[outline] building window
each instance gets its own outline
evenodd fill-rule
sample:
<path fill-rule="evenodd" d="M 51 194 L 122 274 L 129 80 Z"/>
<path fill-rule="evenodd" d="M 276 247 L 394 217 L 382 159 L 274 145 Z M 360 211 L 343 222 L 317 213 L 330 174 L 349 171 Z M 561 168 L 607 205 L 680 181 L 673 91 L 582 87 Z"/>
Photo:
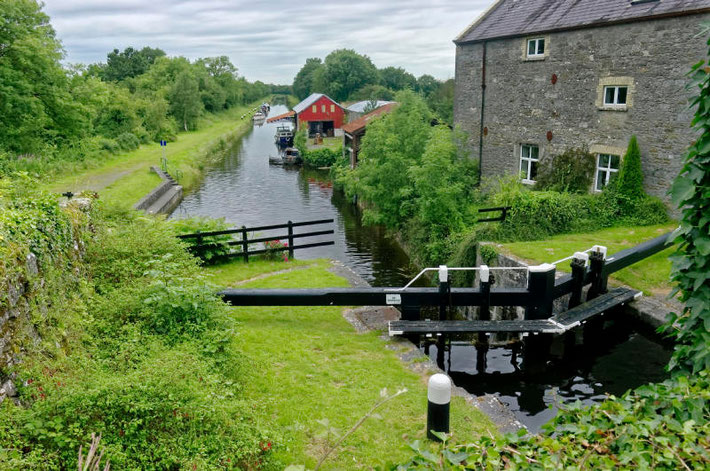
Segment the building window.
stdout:
<path fill-rule="evenodd" d="M 330 106 L 330 111 L 331 113 L 335 112 L 335 106 L 336 105 L 332 104 Z"/>
<path fill-rule="evenodd" d="M 604 106 L 627 106 L 628 86 L 604 86 Z"/>
<path fill-rule="evenodd" d="M 312 112 L 315 113 L 317 112 L 317 105 L 313 105 L 312 108 Z"/>
<path fill-rule="evenodd" d="M 595 180 L 595 191 L 600 191 L 614 179 L 618 174 L 620 162 L 620 156 L 611 154 L 597 154 L 597 168 Z"/>
<path fill-rule="evenodd" d="M 325 112 L 326 110 L 326 106 L 324 103 L 321 107 L 322 112 Z"/>
<path fill-rule="evenodd" d="M 534 183 L 536 178 L 539 159 L 539 146 L 524 144 L 520 146 L 520 171 L 522 175 L 522 181 L 525 183 Z"/>
<path fill-rule="evenodd" d="M 534 39 L 529 39 L 527 42 L 527 58 L 539 58 L 544 57 L 545 51 L 545 38 L 536 38 Z"/>

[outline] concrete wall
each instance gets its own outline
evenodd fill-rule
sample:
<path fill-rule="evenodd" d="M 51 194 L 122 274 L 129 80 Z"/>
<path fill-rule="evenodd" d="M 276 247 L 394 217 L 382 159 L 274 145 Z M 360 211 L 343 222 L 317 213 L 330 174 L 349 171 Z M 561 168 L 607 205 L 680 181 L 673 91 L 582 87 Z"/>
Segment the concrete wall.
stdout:
<path fill-rule="evenodd" d="M 562 152 L 569 147 L 588 146 L 593 152 L 616 153 L 624 151 L 632 134 L 638 137 L 647 192 L 665 199 L 671 181 L 678 174 L 686 147 L 696 138 L 689 126 L 693 114 L 688 106 L 687 73 L 691 66 L 706 56 L 705 36 L 698 36 L 703 22 L 710 19 L 710 15 L 704 14 L 555 33 L 545 35 L 547 55 L 543 60 L 525 60 L 524 54 L 525 37 L 487 41 L 486 47 L 486 79 L 484 125 L 488 130 L 483 139 L 482 176 L 519 173 L 520 144 L 534 144 L 540 146 L 540 158 Z M 478 159 L 481 109 L 481 71 L 483 43 L 457 45 L 454 120 L 470 135 L 472 156 Z M 606 110 L 599 104 L 601 89 L 610 76 L 612 81 L 630 81 L 630 103 L 625 111 Z M 552 84 L 553 73 L 558 77 L 556 83 Z M 548 131 L 552 133 L 552 140 L 547 140 Z"/>

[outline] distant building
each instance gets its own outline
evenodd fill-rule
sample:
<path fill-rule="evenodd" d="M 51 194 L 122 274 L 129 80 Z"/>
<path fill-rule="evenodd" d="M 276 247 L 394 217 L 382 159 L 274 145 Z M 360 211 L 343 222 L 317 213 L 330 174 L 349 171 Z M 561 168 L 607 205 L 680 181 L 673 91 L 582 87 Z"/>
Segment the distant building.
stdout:
<path fill-rule="evenodd" d="M 343 126 L 343 150 L 344 156 L 348 156 L 350 160 L 351 168 L 355 168 L 357 164 L 361 140 L 365 133 L 367 125 L 372 119 L 392 111 L 397 104 L 396 102 L 387 102 L 385 105 L 381 106 L 353 121 Z"/>
<path fill-rule="evenodd" d="M 392 101 L 387 101 L 379 100 L 375 102 L 368 100 L 364 100 L 352 104 L 346 107 L 347 122 L 351 122 L 361 117 L 365 114 L 365 110 L 371 107 L 370 111 L 391 103 L 395 103 Z"/>
<path fill-rule="evenodd" d="M 692 116 L 688 99 L 693 92 L 686 89 L 689 68 L 707 55 L 706 35 L 702 35 L 703 24 L 710 19 L 710 0 L 498 0 L 475 22 L 456 39 L 456 65 L 454 119 L 471 137 L 472 154 L 480 159 L 482 176 L 520 173 L 524 183 L 535 183 L 539 160 L 572 147 L 586 146 L 598 157 L 592 191 L 599 191 L 616 175 L 631 134 L 637 135 L 641 150 L 646 192 L 667 200 L 666 192 L 680 169 L 685 151 L 696 135 L 690 127 Z"/>
<path fill-rule="evenodd" d="M 318 93 L 314 93 L 292 108 L 296 115 L 296 126 L 297 130 L 307 129 L 308 133 L 308 137 L 312 137 L 319 133 L 325 137 L 342 136 L 342 128 L 345 118 L 345 112 L 341 105 L 336 102 L 326 95 Z"/>

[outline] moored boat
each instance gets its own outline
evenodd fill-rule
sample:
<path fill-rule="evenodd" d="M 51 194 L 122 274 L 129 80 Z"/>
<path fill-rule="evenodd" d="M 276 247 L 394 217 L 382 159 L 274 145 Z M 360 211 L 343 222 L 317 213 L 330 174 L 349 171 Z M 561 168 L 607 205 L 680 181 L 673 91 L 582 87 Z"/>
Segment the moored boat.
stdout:
<path fill-rule="evenodd" d="M 283 147 L 287 147 L 293 145 L 293 132 L 289 126 L 279 126 L 276 131 L 275 138 L 275 142 L 278 146 Z"/>
<path fill-rule="evenodd" d="M 269 163 L 276 165 L 299 165 L 303 163 L 303 159 L 298 148 L 289 147 L 284 150 L 283 154 L 279 157 L 269 157 Z"/>

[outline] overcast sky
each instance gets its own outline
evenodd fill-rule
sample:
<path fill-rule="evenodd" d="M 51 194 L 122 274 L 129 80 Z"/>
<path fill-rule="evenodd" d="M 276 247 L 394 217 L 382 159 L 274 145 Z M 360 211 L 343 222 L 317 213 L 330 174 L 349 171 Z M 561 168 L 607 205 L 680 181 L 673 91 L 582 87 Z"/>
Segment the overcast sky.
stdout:
<path fill-rule="evenodd" d="M 308 57 L 323 57 L 336 48 L 350 48 L 369 56 L 378 67 L 401 66 L 417 76 L 427 73 L 441 79 L 453 77 L 455 49 L 452 40 L 490 4 L 493 0 L 380 0 L 350 1 L 334 0 L 323 2 L 272 0 L 79 0 L 45 0 L 45 9 L 67 52 L 67 61 L 73 63 L 105 62 L 107 52 L 116 48 L 152 46 L 161 48 L 169 55 L 181 55 L 192 59 L 211 56 L 228 55 L 243 76 L 250 80 L 289 84 Z"/>

